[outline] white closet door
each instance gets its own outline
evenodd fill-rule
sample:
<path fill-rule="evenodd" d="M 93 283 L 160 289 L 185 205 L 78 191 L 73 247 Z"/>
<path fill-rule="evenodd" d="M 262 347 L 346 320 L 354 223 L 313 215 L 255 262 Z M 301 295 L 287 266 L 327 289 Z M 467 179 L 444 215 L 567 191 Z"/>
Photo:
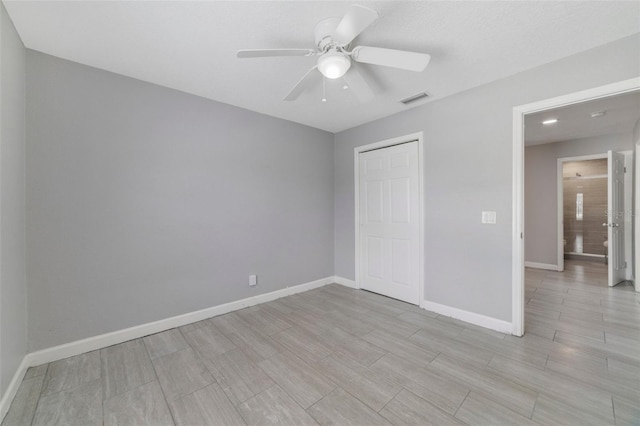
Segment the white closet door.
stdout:
<path fill-rule="evenodd" d="M 418 145 L 416 141 L 359 154 L 359 177 L 360 275 L 360 288 L 378 293 L 414 304 L 419 304 L 419 188 Z"/>

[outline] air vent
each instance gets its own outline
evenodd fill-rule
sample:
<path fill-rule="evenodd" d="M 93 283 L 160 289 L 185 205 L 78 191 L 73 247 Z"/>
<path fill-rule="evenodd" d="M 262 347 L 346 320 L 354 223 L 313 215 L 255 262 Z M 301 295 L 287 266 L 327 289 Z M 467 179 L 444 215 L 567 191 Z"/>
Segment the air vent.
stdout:
<path fill-rule="evenodd" d="M 399 102 L 401 102 L 406 105 L 422 100 L 430 96 L 425 92 L 421 92 L 421 93 L 416 94 L 404 99 Z"/>

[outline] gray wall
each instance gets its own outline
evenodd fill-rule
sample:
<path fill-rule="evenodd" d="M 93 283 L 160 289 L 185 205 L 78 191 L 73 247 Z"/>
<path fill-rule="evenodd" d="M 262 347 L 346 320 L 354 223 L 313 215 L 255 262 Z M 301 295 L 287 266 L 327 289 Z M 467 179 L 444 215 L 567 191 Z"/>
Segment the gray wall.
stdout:
<path fill-rule="evenodd" d="M 27 59 L 27 273 L 28 281 L 30 350 L 36 350 L 205 308 L 333 275 L 333 134 L 73 63 L 28 50 Z M 250 289 L 247 276 L 257 273 L 259 286 Z"/>
<path fill-rule="evenodd" d="M 606 153 L 609 150 L 620 151 L 633 150 L 632 137 L 630 133 L 595 137 L 561 142 L 529 146 L 525 148 L 525 261 L 557 265 L 557 243 L 558 239 L 557 224 L 557 158 Z"/>
<path fill-rule="evenodd" d="M 337 134 L 335 138 L 335 271 L 338 276 L 354 279 L 354 194 L 353 147 L 423 130 L 425 143 L 425 300 L 507 321 L 511 320 L 512 136 L 512 107 L 621 80 L 640 75 L 640 35 L 636 35 L 441 100 Z M 480 220 L 482 210 L 497 210 L 497 225 L 481 225 Z"/>
<path fill-rule="evenodd" d="M 3 394 L 27 351 L 27 325 L 25 263 L 25 138 L 24 134 L 25 118 L 25 49 L 11 22 L 3 5 L 0 3 L 0 398 Z"/>

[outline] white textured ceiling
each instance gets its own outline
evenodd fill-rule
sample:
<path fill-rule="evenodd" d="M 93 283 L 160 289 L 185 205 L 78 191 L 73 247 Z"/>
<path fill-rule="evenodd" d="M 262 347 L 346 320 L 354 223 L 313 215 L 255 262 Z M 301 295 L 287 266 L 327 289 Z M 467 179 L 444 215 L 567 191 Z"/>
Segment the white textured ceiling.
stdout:
<path fill-rule="evenodd" d="M 425 90 L 434 100 L 640 32 L 640 1 L 478 1 L 462 2 L 402 1 L 358 2 L 378 11 L 381 17 L 352 43 L 430 53 L 432 58 L 426 72 L 418 73 L 368 65 L 357 64 L 376 92 L 375 100 L 361 104 L 339 82 L 327 81 L 327 103 L 321 103 L 321 85 L 291 103 L 281 100 L 316 60 L 311 57 L 236 59 L 235 52 L 240 49 L 293 47 L 313 48 L 313 28 L 318 21 L 331 16 L 342 16 L 352 2 L 282 1 L 19 1 L 3 0 L 5 5 L 26 47 L 66 59 L 329 131 L 336 132 L 407 109 L 399 100 Z"/>
<path fill-rule="evenodd" d="M 525 116 L 525 145 L 533 145 L 614 134 L 632 132 L 635 124 L 640 118 L 640 91 L 622 94 L 552 109 Z M 557 123 L 545 126 L 542 122 L 549 119 L 558 119 Z M 591 113 L 606 112 L 603 116 L 591 118 Z"/>

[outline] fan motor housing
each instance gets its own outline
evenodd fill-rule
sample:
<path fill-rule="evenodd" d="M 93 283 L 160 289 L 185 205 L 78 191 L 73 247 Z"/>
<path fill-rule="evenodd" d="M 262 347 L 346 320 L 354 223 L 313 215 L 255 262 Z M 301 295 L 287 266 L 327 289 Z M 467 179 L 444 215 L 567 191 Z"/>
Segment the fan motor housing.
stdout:
<path fill-rule="evenodd" d="M 342 18 L 328 18 L 319 22 L 315 27 L 314 31 L 315 41 L 317 48 L 321 51 L 325 51 L 325 49 L 333 43 L 333 34 L 339 23 Z"/>

